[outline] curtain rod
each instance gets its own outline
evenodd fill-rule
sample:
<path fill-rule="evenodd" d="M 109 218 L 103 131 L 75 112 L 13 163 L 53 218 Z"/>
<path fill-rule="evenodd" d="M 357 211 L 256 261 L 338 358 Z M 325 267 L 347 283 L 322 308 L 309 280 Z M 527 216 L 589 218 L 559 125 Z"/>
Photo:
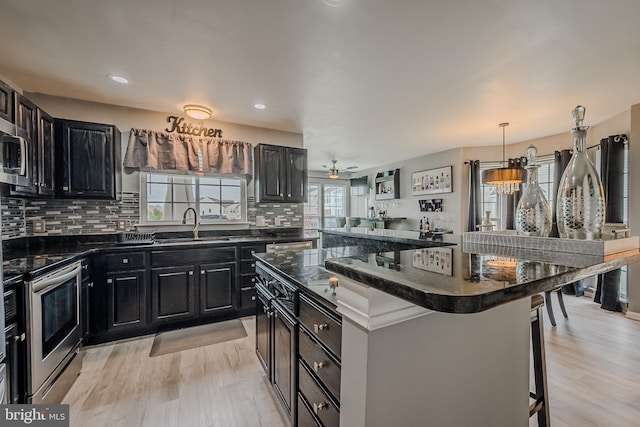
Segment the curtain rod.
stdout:
<path fill-rule="evenodd" d="M 554 153 L 550 154 L 538 155 L 537 158 L 554 157 Z M 587 151 L 588 150 L 596 148 L 600 148 L 600 144 L 594 144 L 594 145 L 587 147 Z M 486 163 L 495 163 L 499 161 L 480 161 L 479 163 L 481 164 Z M 468 164 L 470 163 L 469 161 L 465 161 L 464 164 Z M 525 156 L 520 156 L 523 157 Z"/>

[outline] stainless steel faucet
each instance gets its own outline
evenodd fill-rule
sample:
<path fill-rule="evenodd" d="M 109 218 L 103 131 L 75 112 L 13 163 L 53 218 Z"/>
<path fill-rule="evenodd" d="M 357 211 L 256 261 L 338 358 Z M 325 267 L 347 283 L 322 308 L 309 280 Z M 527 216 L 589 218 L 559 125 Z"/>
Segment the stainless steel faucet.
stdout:
<path fill-rule="evenodd" d="M 193 237 L 194 241 L 199 239 L 199 224 L 197 211 L 192 207 L 188 207 L 184 212 L 183 214 L 182 225 L 186 225 L 187 218 L 187 214 L 190 210 L 193 211 L 194 217 L 194 222 Z"/>

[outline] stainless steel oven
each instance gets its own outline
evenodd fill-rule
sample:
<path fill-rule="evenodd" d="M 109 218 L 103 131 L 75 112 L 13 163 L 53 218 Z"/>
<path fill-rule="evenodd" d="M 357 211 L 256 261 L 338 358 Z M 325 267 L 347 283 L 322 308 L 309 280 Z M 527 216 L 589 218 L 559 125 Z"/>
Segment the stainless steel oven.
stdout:
<path fill-rule="evenodd" d="M 59 403 L 66 393 L 78 374 L 81 362 L 78 352 L 81 339 L 80 316 L 81 262 L 77 262 L 28 282 L 29 309 L 27 334 L 30 359 L 30 381 L 28 381 L 28 397 L 31 403 Z"/>
<path fill-rule="evenodd" d="M 30 142 L 26 140 L 27 135 L 26 131 L 5 120 L 0 117 L 0 182 L 24 186 L 30 185 L 29 166 L 29 160 L 27 145 Z"/>

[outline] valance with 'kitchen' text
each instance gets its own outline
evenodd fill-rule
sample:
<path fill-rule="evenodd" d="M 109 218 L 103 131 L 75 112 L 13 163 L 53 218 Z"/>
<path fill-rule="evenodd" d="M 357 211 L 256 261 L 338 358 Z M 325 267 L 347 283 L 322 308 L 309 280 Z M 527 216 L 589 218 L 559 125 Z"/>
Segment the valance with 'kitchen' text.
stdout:
<path fill-rule="evenodd" d="M 182 171 L 190 171 L 210 173 L 244 175 L 250 180 L 253 173 L 253 152 L 252 145 L 246 142 L 225 140 L 217 138 L 210 138 L 140 129 L 131 129 L 129 140 L 123 164 L 125 168 Z"/>

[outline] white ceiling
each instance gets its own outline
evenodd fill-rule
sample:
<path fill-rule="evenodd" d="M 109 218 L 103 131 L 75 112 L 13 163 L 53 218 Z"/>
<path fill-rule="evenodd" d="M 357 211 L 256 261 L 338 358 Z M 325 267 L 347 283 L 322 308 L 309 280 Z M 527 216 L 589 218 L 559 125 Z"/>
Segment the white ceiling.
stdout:
<path fill-rule="evenodd" d="M 340 169 L 350 166 L 373 167 L 455 147 L 501 144 L 500 122 L 509 121 L 507 143 L 565 132 L 571 127 L 571 111 L 578 103 L 587 106 L 586 124 L 597 124 L 640 102 L 640 1 L 636 0 L 394 0 L 344 0 L 340 7 L 329 6 L 321 0 L 1 0 L 0 72 L 28 91 L 168 112 L 179 112 L 185 103 L 201 103 L 212 107 L 218 120 L 304 133 L 312 170 L 336 157 Z M 115 85 L 104 77 L 110 73 L 126 75 L 134 83 L 128 87 Z M 270 106 L 262 112 L 252 107 L 256 101 Z"/>

